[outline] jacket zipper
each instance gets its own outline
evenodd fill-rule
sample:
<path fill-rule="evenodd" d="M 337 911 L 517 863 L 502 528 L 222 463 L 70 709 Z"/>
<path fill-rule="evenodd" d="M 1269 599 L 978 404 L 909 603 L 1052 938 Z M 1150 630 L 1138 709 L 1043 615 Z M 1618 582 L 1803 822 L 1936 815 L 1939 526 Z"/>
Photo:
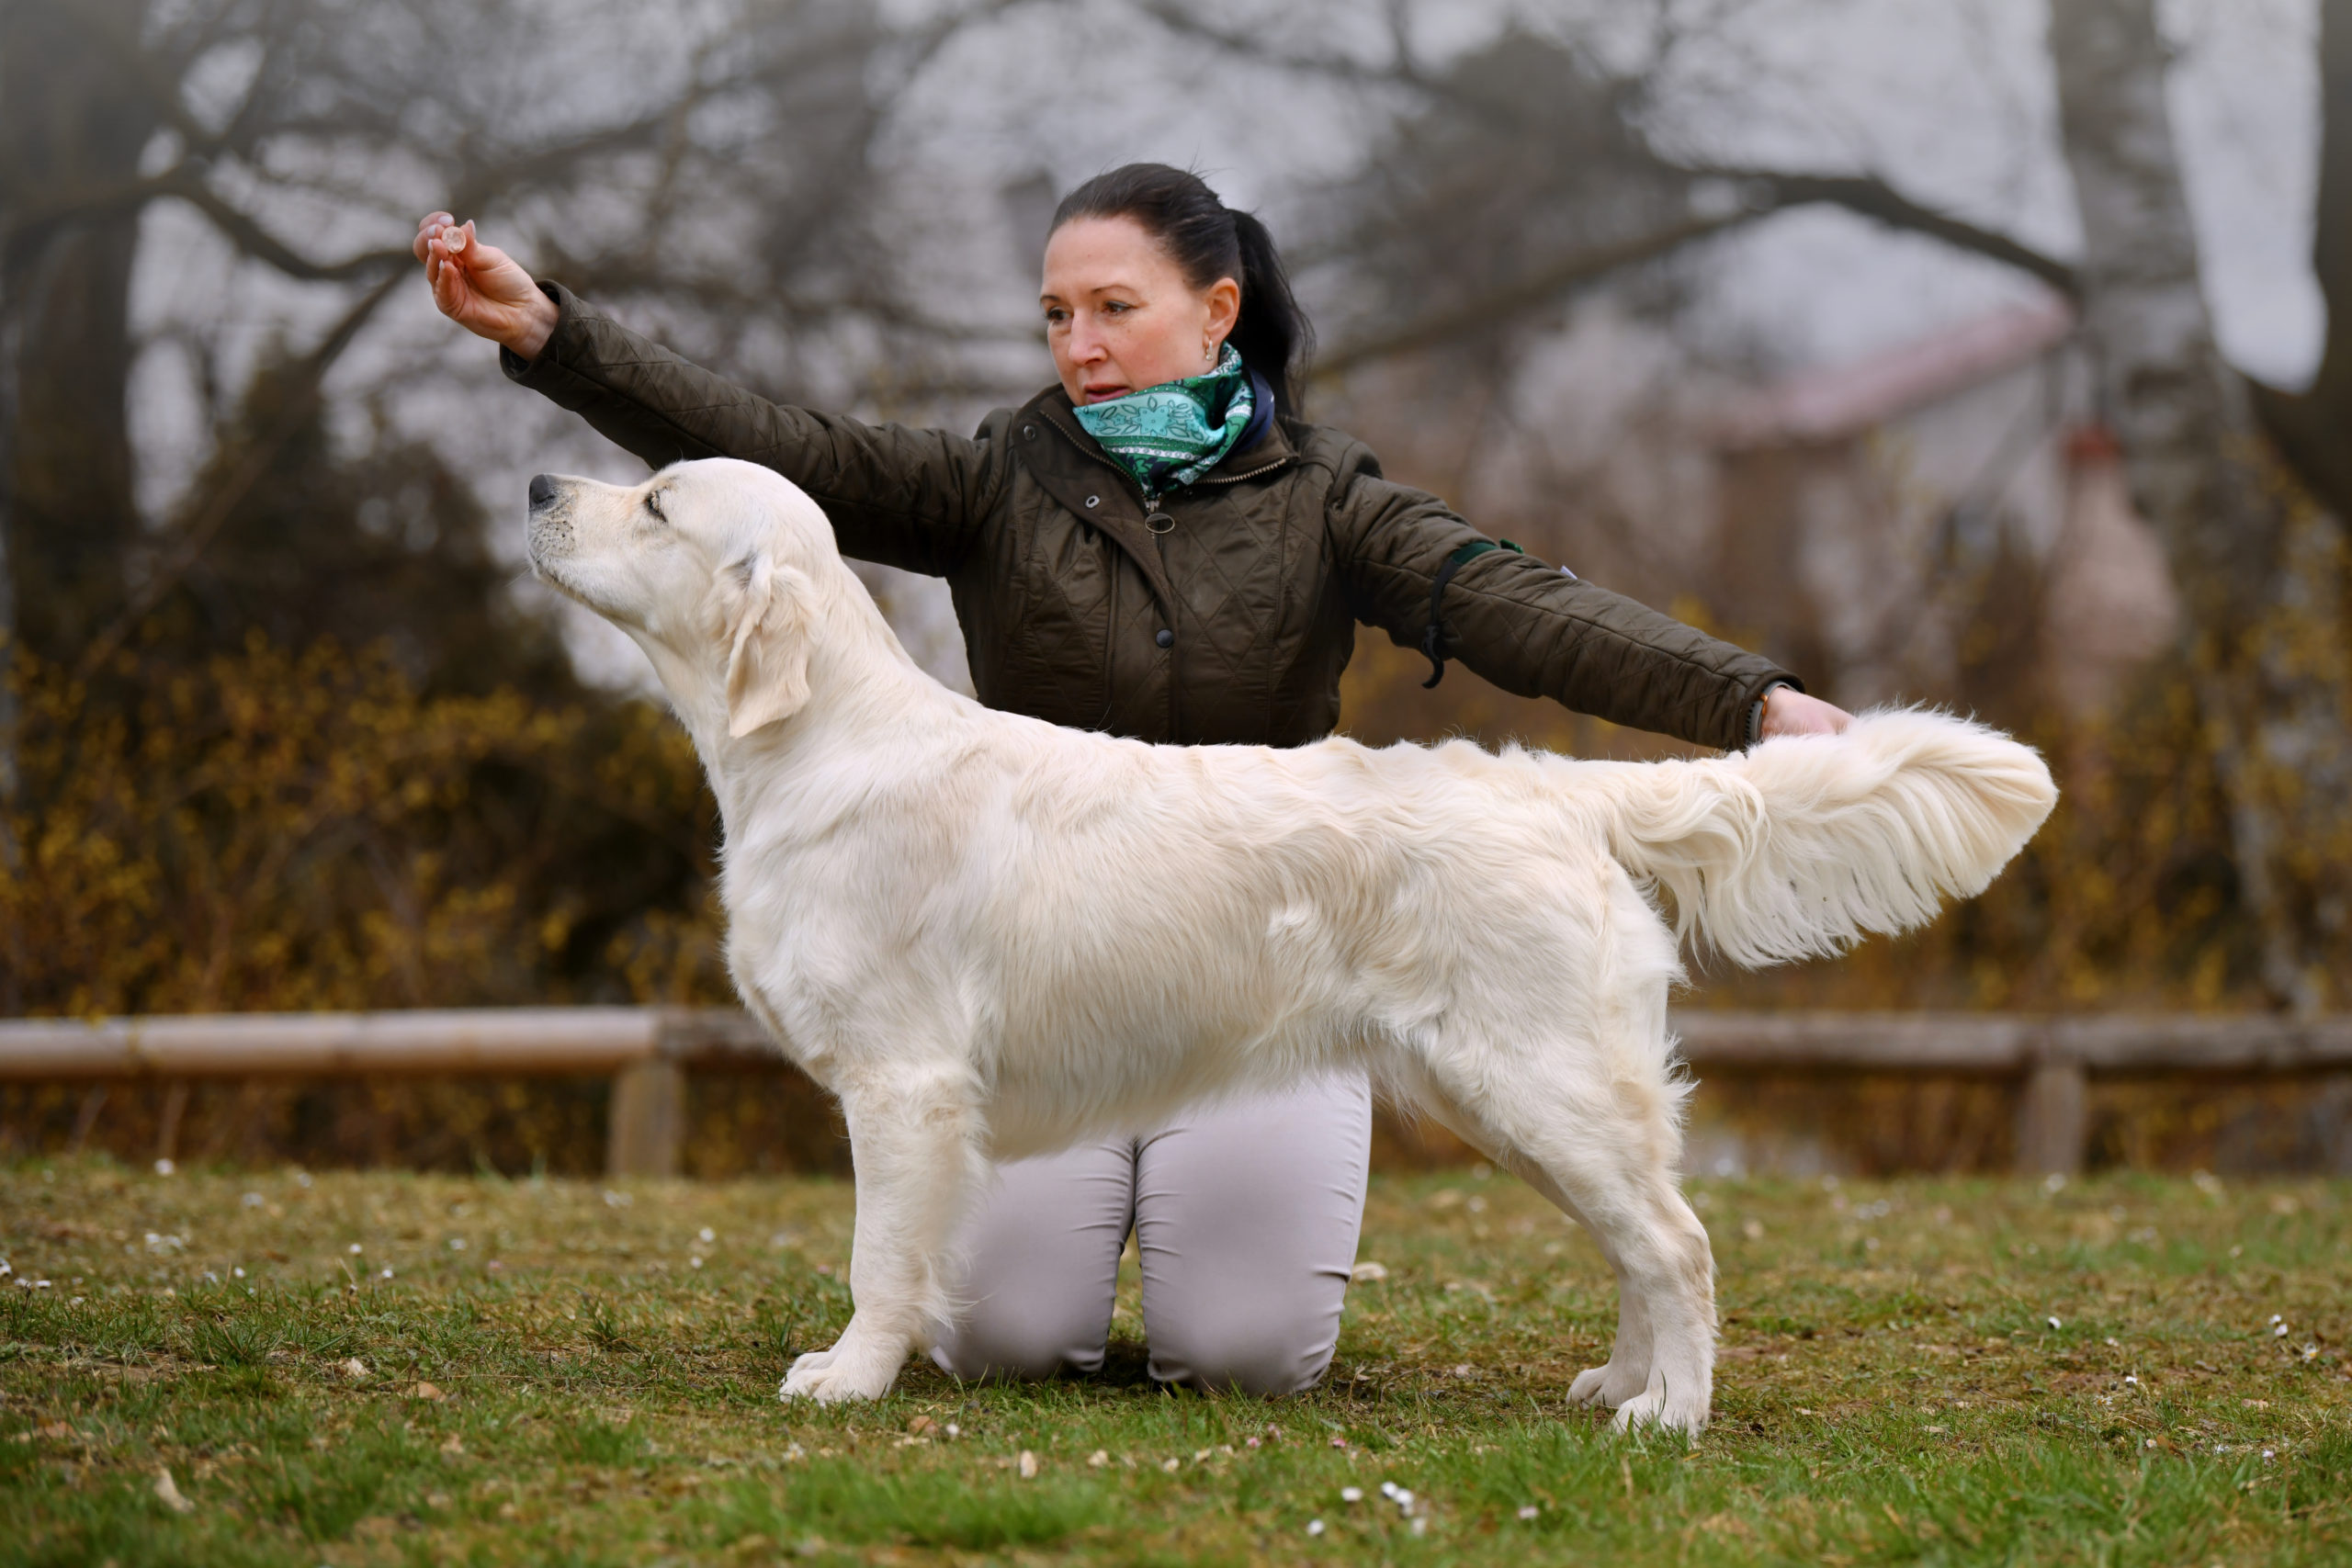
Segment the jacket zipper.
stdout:
<path fill-rule="evenodd" d="M 1291 454 L 1276 457 L 1258 467 L 1243 472 L 1220 476 L 1205 476 L 1193 482 L 1196 485 L 1217 484 L 1229 484 L 1250 479 L 1282 467 L 1292 460 Z"/>
<path fill-rule="evenodd" d="M 1181 743 L 1180 682 L 1177 677 L 1176 651 L 1172 642 L 1168 651 L 1170 661 L 1166 671 L 1169 693 L 1170 738 L 1172 742 Z M 1172 587 L 1173 580 L 1168 569 L 1165 533 L 1154 533 L 1154 541 L 1164 576 L 1168 576 Z M 1174 607 L 1171 604 L 1170 619 L 1170 630 L 1174 629 Z M 1147 509 L 1157 510 L 1157 503 L 1146 502 Z"/>

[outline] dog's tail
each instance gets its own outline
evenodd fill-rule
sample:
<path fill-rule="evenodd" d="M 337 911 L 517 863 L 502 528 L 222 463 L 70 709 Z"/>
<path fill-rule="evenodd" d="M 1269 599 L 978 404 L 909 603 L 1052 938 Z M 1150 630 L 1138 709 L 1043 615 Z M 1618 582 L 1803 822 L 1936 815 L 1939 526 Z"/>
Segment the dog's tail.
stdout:
<path fill-rule="evenodd" d="M 1894 933 L 1927 921 L 1947 895 L 1973 896 L 2018 852 L 2052 810 L 2058 792 L 2039 753 L 1984 726 L 1931 711 L 1903 709 L 1867 713 L 1838 736 L 1775 739 L 1729 757 L 1664 764 L 1609 766 L 1602 774 L 1611 854 L 1637 878 L 1671 896 L 1679 937 L 1693 934 L 1736 963 L 1748 966 L 1838 953 L 1867 931 Z"/>

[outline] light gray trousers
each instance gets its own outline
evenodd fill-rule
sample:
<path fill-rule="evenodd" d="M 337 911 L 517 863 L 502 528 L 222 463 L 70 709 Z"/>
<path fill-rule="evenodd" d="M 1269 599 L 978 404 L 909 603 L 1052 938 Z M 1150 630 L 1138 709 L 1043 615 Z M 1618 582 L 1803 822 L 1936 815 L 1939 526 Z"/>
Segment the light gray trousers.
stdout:
<path fill-rule="evenodd" d="M 1047 1377 L 1063 1369 L 1091 1373 L 1104 1359 L 1121 1253 L 1131 1227 L 1137 1242 L 1150 1376 L 1159 1381 L 1278 1395 L 1306 1389 L 1321 1378 L 1333 1355 L 1361 1224 L 1370 1148 L 1371 1095 L 1364 1076 L 1352 1072 L 1313 1080 L 1282 1093 L 1189 1110 L 1149 1135 L 1114 1137 L 1003 1166 L 965 1224 L 958 1251 L 970 1261 L 964 1296 L 970 1308 L 932 1353 L 938 1365 L 958 1377 Z"/>

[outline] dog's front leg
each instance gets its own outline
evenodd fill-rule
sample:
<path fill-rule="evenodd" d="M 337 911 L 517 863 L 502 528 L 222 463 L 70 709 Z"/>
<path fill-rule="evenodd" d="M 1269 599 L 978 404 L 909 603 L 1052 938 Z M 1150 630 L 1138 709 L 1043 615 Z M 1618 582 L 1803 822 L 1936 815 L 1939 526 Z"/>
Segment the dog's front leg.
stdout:
<path fill-rule="evenodd" d="M 842 1103 L 852 1139 L 856 1205 L 850 1277 L 854 1308 L 851 1322 L 831 1349 L 800 1355 L 782 1381 L 779 1398 L 809 1397 L 824 1403 L 879 1397 L 889 1389 L 910 1350 L 928 1340 L 953 1310 L 947 1252 L 956 1224 L 981 1168 L 977 1096 L 967 1072 L 944 1067 L 916 1075 L 900 1073 L 843 1088 Z"/>

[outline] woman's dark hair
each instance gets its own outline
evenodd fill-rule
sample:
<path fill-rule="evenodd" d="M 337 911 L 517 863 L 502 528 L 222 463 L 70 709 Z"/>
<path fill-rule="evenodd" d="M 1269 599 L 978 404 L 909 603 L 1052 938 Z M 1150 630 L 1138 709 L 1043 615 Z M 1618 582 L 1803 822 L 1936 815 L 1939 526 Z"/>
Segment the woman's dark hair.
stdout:
<path fill-rule="evenodd" d="M 1191 287 L 1204 289 L 1221 277 L 1234 277 L 1240 288 L 1239 314 L 1228 339 L 1245 362 L 1272 387 L 1279 413 L 1301 418 L 1303 385 L 1313 347 L 1312 328 L 1297 303 L 1271 233 L 1254 214 L 1229 209 L 1197 175 L 1164 164 L 1141 163 L 1124 165 L 1091 178 L 1070 192 L 1057 206 L 1048 233 L 1080 218 L 1126 218 L 1137 223 L 1165 249 Z"/>

